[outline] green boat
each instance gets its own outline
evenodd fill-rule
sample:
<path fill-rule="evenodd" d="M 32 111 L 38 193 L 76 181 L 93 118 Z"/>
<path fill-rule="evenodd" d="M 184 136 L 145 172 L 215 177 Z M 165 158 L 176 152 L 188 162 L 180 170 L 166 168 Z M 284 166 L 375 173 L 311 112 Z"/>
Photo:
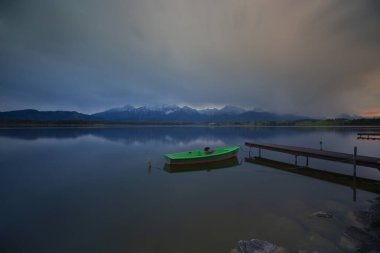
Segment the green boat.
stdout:
<path fill-rule="evenodd" d="M 166 160 L 166 164 L 186 165 L 191 164 L 198 164 L 207 163 L 225 160 L 235 157 L 239 149 L 239 146 L 229 146 L 227 147 L 218 147 L 213 149 L 206 147 L 202 150 L 196 150 L 184 152 L 165 154 L 164 156 Z"/>

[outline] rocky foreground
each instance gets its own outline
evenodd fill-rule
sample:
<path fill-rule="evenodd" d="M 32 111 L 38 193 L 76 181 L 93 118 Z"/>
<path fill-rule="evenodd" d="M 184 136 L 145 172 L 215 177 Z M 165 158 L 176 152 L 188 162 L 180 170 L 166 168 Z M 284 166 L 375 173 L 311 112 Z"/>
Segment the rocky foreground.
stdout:
<path fill-rule="evenodd" d="M 254 239 L 250 239 L 252 240 L 239 240 L 235 249 L 233 249 L 231 253 L 285 253 L 285 249 L 269 242 L 262 240 Z"/>
<path fill-rule="evenodd" d="M 380 253 L 380 196 L 372 200 L 368 211 L 353 211 L 353 217 L 355 225 L 348 227 L 342 235 L 339 244 L 341 249 L 348 252 L 369 253 Z M 236 246 L 230 253 L 284 253 L 288 251 L 282 247 L 267 241 L 256 239 L 252 239 L 250 240 L 242 240 L 238 241 Z M 328 219 L 334 218 L 332 214 L 322 211 L 317 211 L 310 216 L 314 217 Z M 318 253 L 318 251 L 311 251 L 299 250 L 299 253 Z"/>
<path fill-rule="evenodd" d="M 351 226 L 347 228 L 341 239 L 340 245 L 345 248 L 351 250 L 355 252 L 376 253 L 380 253 L 380 196 L 371 201 L 371 205 L 367 211 L 354 211 L 354 218 L 357 224 L 355 226 Z"/>

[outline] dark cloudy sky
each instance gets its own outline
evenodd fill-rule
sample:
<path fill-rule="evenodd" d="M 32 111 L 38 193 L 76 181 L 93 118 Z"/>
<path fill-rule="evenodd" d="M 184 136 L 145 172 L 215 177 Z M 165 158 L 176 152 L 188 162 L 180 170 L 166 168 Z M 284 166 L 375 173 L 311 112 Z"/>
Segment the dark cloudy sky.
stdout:
<path fill-rule="evenodd" d="M 380 1 L 376 0 L 285 0 L 277 1 L 255 0 L 34 0 L 0 0 L 0 111 L 28 108 L 47 110 L 78 110 L 82 112 L 91 112 L 127 104 L 138 105 L 175 104 L 202 107 L 229 104 L 251 108 L 261 108 L 265 110 L 317 116 L 329 116 L 340 113 L 361 114 L 380 114 Z"/>

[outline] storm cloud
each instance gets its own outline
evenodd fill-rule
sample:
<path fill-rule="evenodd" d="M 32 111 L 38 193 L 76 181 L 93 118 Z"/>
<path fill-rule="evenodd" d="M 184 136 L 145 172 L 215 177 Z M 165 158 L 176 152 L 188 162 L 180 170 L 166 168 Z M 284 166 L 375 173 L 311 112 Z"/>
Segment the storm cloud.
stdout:
<path fill-rule="evenodd" d="M 48 109 L 73 109 L 85 112 L 92 112 L 124 104 L 143 105 L 170 103 L 200 107 L 205 106 L 218 106 L 229 104 L 272 111 L 317 116 L 330 116 L 341 113 L 368 114 L 380 111 L 380 1 L 328 0 L 319 1 L 291 0 L 278 1 L 252 0 L 114 0 L 107 1 L 93 0 L 47 0 L 21 1 L 0 1 L 0 111 L 25 108 Z"/>

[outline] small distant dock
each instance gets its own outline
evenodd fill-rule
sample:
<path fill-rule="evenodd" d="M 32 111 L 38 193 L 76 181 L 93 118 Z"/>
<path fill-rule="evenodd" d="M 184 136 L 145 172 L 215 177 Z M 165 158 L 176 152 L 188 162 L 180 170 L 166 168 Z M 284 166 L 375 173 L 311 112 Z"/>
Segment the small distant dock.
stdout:
<path fill-rule="evenodd" d="M 357 139 L 374 140 L 380 140 L 380 132 L 359 132 L 361 133 L 357 133 Z"/>
<path fill-rule="evenodd" d="M 290 154 L 295 156 L 295 164 L 297 167 L 297 157 L 299 156 L 306 157 L 306 168 L 309 163 L 309 158 L 315 158 L 319 159 L 332 161 L 349 164 L 353 164 L 355 173 L 356 175 L 356 165 L 380 169 L 380 158 L 360 155 L 357 155 L 357 150 L 355 146 L 353 154 L 337 152 L 318 149 L 290 146 L 284 145 L 270 144 L 254 142 L 245 142 L 245 145 L 250 148 L 257 148 L 259 151 L 259 157 L 261 157 L 261 150 L 267 150 L 284 153 Z M 249 156 L 251 157 L 251 153 Z"/>

